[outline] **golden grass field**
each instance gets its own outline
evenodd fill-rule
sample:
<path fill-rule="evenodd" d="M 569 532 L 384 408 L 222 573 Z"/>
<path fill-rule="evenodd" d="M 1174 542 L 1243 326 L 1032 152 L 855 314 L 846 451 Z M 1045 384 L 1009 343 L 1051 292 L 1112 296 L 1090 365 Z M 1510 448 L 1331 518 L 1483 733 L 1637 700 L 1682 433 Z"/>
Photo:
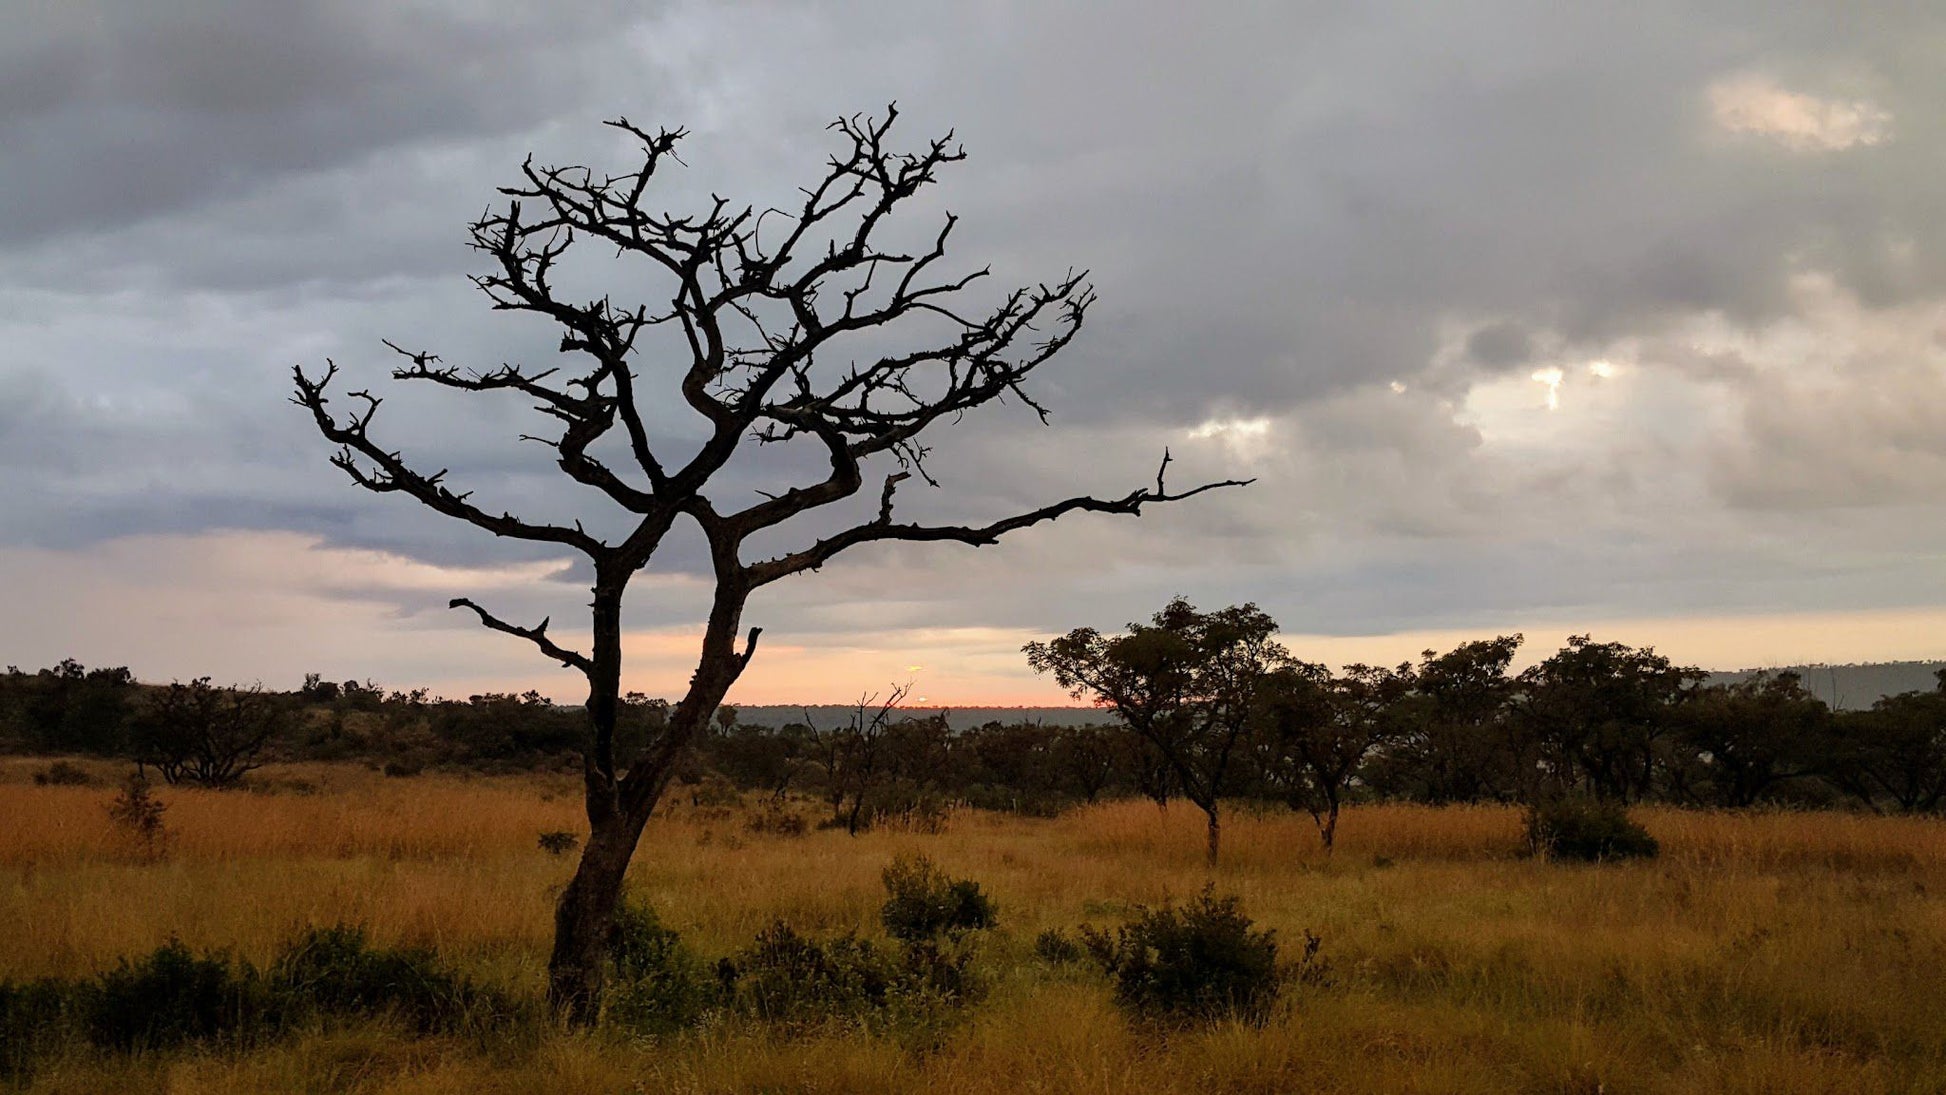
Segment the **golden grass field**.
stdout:
<path fill-rule="evenodd" d="M 1640 813 L 1665 850 L 1656 862 L 1588 867 L 1521 859 L 1518 813 L 1504 808 L 1361 807 L 1346 814 L 1336 855 L 1321 855 L 1308 818 L 1281 813 L 1231 816 L 1215 884 L 1288 941 L 1317 931 L 1335 983 L 1289 989 L 1270 1024 L 1158 1032 L 1124 1020 L 1099 977 L 1035 962 L 1030 943 L 1042 928 L 1115 923 L 1130 905 L 1192 895 L 1206 883 L 1200 814 L 1133 801 L 1088 808 L 1049 821 L 960 812 L 943 834 L 815 832 L 798 838 L 748 834 L 737 814 L 675 806 L 648 827 L 631 886 L 704 954 L 728 953 L 780 916 L 801 929 L 878 931 L 879 871 L 899 851 L 919 850 L 997 897 L 1003 927 L 984 947 L 995 990 L 934 1045 L 857 1034 L 791 1038 L 736 1023 L 659 1041 L 538 1027 L 499 1039 L 417 1038 L 379 1023 L 298 1037 L 251 1051 L 60 1059 L 35 1077 L 33 1092 L 538 1092 L 1604 1092 L 1946 1092 L 1946 821 L 1829 814 Z M 539 994 L 553 891 L 572 864 L 536 849 L 540 831 L 577 828 L 576 786 L 562 777 L 387 779 L 353 766 L 270 769 L 260 774 L 276 793 L 161 790 L 173 839 L 166 860 L 148 863 L 106 821 L 110 789 L 32 786 L 33 761 L 0 761 L 0 978 L 86 974 L 177 936 L 195 948 L 228 948 L 260 962 L 303 925 L 358 922 L 380 940 L 430 944 L 475 976 Z"/>

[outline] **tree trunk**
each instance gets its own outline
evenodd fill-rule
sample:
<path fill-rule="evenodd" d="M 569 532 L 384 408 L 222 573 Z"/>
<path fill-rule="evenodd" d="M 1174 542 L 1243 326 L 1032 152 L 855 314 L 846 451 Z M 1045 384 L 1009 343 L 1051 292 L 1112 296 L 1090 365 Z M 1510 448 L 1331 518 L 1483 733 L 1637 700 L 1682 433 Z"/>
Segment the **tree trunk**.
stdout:
<path fill-rule="evenodd" d="M 1206 865 L 1213 869 L 1218 863 L 1221 827 L 1219 808 L 1214 802 L 1204 807 L 1207 819 Z"/>
<path fill-rule="evenodd" d="M 589 1026 L 598 1020 L 608 938 L 623 891 L 627 869 L 642 832 L 680 760 L 700 727 L 707 723 L 743 669 L 755 645 L 738 655 L 734 643 L 746 591 L 720 582 L 705 637 L 702 656 L 688 691 L 673 713 L 661 740 L 649 746 L 619 781 L 614 774 L 612 744 L 620 681 L 620 583 L 607 581 L 598 573 L 594 610 L 595 640 L 589 704 L 593 742 L 584 767 L 590 836 L 574 874 L 557 901 L 554 944 L 548 965 L 550 1009 L 576 1026 Z"/>
<path fill-rule="evenodd" d="M 598 1018 L 610 930 L 621 897 L 625 875 L 642 827 L 617 814 L 601 831 L 592 833 L 575 873 L 560 895 L 555 912 L 555 940 L 548 967 L 548 1001 L 551 1010 L 577 1026 L 591 1026 Z"/>

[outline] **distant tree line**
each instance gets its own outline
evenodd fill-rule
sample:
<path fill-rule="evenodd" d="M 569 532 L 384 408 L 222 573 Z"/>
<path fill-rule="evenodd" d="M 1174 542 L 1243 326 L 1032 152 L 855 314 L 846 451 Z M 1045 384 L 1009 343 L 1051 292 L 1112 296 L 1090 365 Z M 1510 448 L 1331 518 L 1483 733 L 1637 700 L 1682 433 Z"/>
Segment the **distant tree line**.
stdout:
<path fill-rule="evenodd" d="M 1206 613 L 1179 599 L 1147 622 L 1113 635 L 1082 629 L 1027 649 L 1030 663 L 1103 709 L 1101 723 L 1074 727 L 1000 721 L 955 731 L 942 714 L 901 712 L 902 693 L 862 701 L 847 719 L 804 719 L 776 728 L 743 724 L 724 706 L 678 770 L 677 791 L 697 802 L 737 792 L 823 802 L 826 824 L 857 831 L 889 816 L 913 816 L 954 804 L 1040 815 L 1105 798 L 1143 796 L 1165 805 L 1178 799 L 1207 814 L 1214 844 L 1226 801 L 1278 802 L 1312 816 L 1327 846 L 1344 805 L 1362 801 L 1531 803 L 1565 795 L 1734 809 L 1767 804 L 1919 813 L 1946 809 L 1946 670 L 1936 688 L 1885 697 L 1865 711 L 1833 711 L 1788 671 L 1719 685 L 1649 649 L 1575 636 L 1548 658 L 1515 673 L 1521 635 L 1477 640 L 1391 667 L 1304 663 L 1273 639 L 1277 625 L 1252 604 Z M 173 781 L 229 786 L 265 760 L 365 760 L 398 777 L 440 767 L 493 771 L 576 770 L 586 723 L 578 709 L 556 706 L 537 693 L 482 693 L 459 701 L 311 675 L 292 692 L 213 686 L 207 678 L 163 686 L 139 684 L 125 667 L 89 669 L 70 659 L 50 668 L 0 674 L 0 744 L 16 752 L 126 757 Z M 668 703 L 632 692 L 618 717 L 617 752 L 627 755 L 656 739 L 669 718 Z"/>

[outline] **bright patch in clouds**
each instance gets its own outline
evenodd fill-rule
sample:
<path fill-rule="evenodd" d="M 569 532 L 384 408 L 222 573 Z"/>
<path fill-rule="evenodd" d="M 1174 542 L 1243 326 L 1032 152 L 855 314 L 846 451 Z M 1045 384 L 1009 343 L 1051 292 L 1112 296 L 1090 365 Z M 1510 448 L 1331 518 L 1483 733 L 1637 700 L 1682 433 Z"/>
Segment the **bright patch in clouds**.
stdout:
<path fill-rule="evenodd" d="M 1548 411 L 1555 411 L 1559 409 L 1559 391 L 1565 377 L 1564 370 L 1554 365 L 1533 371 L 1530 378 L 1546 387 L 1545 404 Z"/>
<path fill-rule="evenodd" d="M 1867 100 L 1826 99 L 1787 90 L 1767 77 L 1750 73 L 1721 79 L 1708 89 L 1712 115 L 1717 125 L 1730 132 L 1766 137 L 1797 151 L 1836 151 L 1858 146 L 1872 146 L 1891 139 L 1891 114 Z"/>
<path fill-rule="evenodd" d="M 1225 446 L 1231 454 L 1241 459 L 1254 459 L 1266 453 L 1273 423 L 1269 417 L 1211 419 L 1188 431 L 1187 436 L 1193 440 L 1215 440 Z"/>

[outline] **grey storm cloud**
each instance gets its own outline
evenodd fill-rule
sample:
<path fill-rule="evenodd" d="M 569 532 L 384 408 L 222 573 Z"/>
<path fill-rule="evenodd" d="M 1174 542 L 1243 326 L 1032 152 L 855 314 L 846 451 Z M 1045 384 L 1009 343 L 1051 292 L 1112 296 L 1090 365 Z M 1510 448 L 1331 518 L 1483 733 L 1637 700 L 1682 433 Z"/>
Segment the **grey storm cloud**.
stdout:
<path fill-rule="evenodd" d="M 1684 334 L 1700 315 L 1745 332 L 1803 319 L 1799 279 L 1813 272 L 1882 320 L 1946 295 L 1944 19 L 1915 5 L 1185 4 L 885 4 L 143 3 L 27 4 L 0 39 L 0 202 L 0 543 L 65 549 L 140 533 L 262 528 L 459 564 L 550 557 L 356 491 L 285 399 L 290 366 L 337 359 L 353 383 L 384 384 L 386 337 L 469 366 L 550 359 L 557 333 L 490 313 L 468 286 L 464 228 L 532 151 L 540 161 L 632 167 L 606 116 L 691 128 L 663 200 L 681 210 L 719 194 L 760 206 L 784 202 L 821 167 L 830 117 L 899 101 L 904 141 L 955 128 L 969 152 L 903 231 L 928 232 L 947 208 L 964 217 L 952 256 L 1007 285 L 1089 267 L 1103 297 L 1082 338 L 1037 379 L 1053 428 L 1019 407 L 987 408 L 941 442 L 943 490 L 901 495 L 918 516 L 991 517 L 1082 489 L 1123 494 L 1174 444 L 1181 476 L 1254 473 L 1259 485 L 1186 513 L 1049 530 L 1005 555 L 880 551 L 826 578 L 854 602 L 903 581 L 912 618 L 1030 626 L 1140 616 L 1138 600 L 1183 589 L 1280 606 L 1325 631 L 1458 621 L 1491 609 L 1654 611 L 1778 601 L 1829 552 L 1856 552 L 1857 573 L 1816 586 L 1818 604 L 1880 603 L 1925 584 L 1942 524 L 1938 361 L 1861 359 L 1838 370 L 1872 382 L 1820 390 Z M 399 389 L 376 428 L 414 458 L 517 513 L 605 520 L 515 437 L 542 424 L 519 404 Z M 1706 398 L 1734 406 L 1685 449 L 1662 410 L 1619 411 L 1605 448 L 1511 452 L 1473 396 L 1544 365 L 1629 353 L 1666 409 Z M 1731 126 L 1712 114 L 1713 88 L 1754 73 L 1815 103 L 1870 103 L 1887 127 L 1812 147 L 1746 109 Z M 1897 548 L 1866 552 L 1818 514 L 1897 507 Z M 785 451 L 731 469 L 736 495 L 816 468 L 813 457 Z M 636 270 L 593 265 L 586 284 L 624 298 L 666 291 Z M 818 627 L 819 592 L 779 592 L 780 610 Z M 568 569 L 536 596 L 571 610 L 580 571 Z M 679 408 L 654 407 L 652 421 L 677 440 L 697 430 Z M 1781 520 L 1805 550 L 1753 556 Z M 702 564 L 686 540 L 657 564 L 678 573 Z M 644 606 L 642 621 L 678 620 L 685 604 Z M 1595 391 L 1573 372 L 1562 398 Z"/>

